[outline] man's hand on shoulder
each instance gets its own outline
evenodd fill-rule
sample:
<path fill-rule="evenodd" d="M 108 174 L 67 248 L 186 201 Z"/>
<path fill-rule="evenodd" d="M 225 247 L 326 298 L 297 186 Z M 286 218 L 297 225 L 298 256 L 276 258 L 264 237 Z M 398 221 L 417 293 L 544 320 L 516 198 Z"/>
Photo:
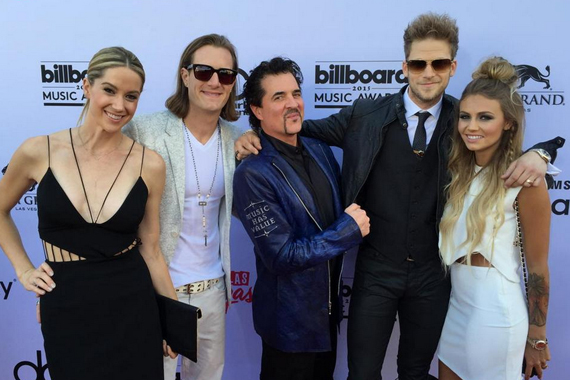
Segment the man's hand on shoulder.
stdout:
<path fill-rule="evenodd" d="M 521 157 L 512 163 L 507 170 L 501 177 L 501 178 L 505 180 L 504 186 L 507 188 L 524 186 L 526 187 L 543 185 L 547 169 L 547 163 L 536 152 L 530 151 L 521 156 Z"/>
<path fill-rule="evenodd" d="M 257 155 L 262 148 L 261 146 L 260 139 L 256 133 L 252 130 L 247 130 L 236 140 L 234 144 L 235 156 L 237 160 L 242 160 L 251 154 Z"/>

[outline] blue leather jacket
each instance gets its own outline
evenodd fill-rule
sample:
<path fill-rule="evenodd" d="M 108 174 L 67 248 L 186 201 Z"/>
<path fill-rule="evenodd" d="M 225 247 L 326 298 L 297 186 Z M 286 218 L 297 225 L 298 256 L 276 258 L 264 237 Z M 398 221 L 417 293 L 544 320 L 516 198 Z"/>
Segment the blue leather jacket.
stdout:
<path fill-rule="evenodd" d="M 340 181 L 338 165 L 329 147 L 320 141 L 302 137 L 302 144 L 324 172 L 331 185 L 336 221 L 326 229 L 322 229 L 319 215 L 310 193 L 294 170 L 267 140 L 261 136 L 263 148 L 257 156 L 250 156 L 239 165 L 234 174 L 234 205 L 237 213 L 253 243 L 256 258 L 257 278 L 253 295 L 253 317 L 255 330 L 269 346 L 287 352 L 315 352 L 331 350 L 329 319 L 332 297 L 338 297 L 339 289 L 331 289 L 332 269 L 329 265 L 329 260 L 358 245 L 362 239 L 360 230 L 355 220 L 343 211 L 339 188 Z"/>

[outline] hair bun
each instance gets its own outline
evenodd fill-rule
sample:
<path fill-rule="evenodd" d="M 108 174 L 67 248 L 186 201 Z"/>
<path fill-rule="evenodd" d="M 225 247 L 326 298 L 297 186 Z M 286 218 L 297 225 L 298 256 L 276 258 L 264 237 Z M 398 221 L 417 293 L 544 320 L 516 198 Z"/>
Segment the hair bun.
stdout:
<path fill-rule="evenodd" d="M 518 76 L 514 67 L 509 61 L 501 57 L 493 57 L 484 61 L 472 75 L 472 79 L 487 79 L 496 80 L 504 83 L 514 89 L 518 81 Z"/>

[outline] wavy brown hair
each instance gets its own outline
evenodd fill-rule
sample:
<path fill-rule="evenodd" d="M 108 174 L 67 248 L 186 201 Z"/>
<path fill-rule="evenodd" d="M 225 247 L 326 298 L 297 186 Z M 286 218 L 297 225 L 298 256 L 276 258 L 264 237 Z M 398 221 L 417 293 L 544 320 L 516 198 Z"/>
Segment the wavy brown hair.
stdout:
<path fill-rule="evenodd" d="M 467 149 L 456 126 L 452 132 L 452 146 L 448 166 L 452 181 L 446 188 L 447 206 L 440 224 L 440 229 L 442 236 L 442 247 L 448 248 L 440 251 L 450 252 L 453 230 L 462 211 L 464 199 L 476 175 L 483 176 L 482 190 L 477 196 L 467 212 L 467 238 L 459 247 L 468 245 L 467 264 L 471 264 L 471 254 L 482 238 L 488 216 L 493 215 L 495 222 L 495 232 L 504 223 L 504 214 L 503 205 L 506 192 L 501 176 L 512 162 L 521 155 L 524 130 L 524 108 L 522 100 L 516 89 L 518 78 L 514 67 L 502 57 L 493 57 L 482 63 L 472 76 L 473 80 L 468 84 L 462 94 L 459 105 L 461 110 L 461 102 L 469 96 L 480 95 L 499 102 L 506 123 L 511 127 L 503 131 L 498 147 L 490 161 L 484 168 L 476 172 L 475 154 Z"/>
<path fill-rule="evenodd" d="M 420 41 L 431 38 L 437 40 L 447 41 L 450 45 L 452 61 L 455 58 L 458 50 L 459 38 L 459 31 L 455 20 L 446 14 L 425 13 L 418 16 L 408 25 L 404 33 L 404 44 L 405 58 L 408 58 L 411 50 L 411 46 L 414 41 Z"/>

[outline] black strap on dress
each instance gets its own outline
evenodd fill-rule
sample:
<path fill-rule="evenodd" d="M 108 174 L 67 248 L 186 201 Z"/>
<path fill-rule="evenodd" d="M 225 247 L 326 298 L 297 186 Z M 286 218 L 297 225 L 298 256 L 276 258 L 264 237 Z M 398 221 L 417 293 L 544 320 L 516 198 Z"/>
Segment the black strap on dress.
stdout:
<path fill-rule="evenodd" d="M 130 155 L 135 144 L 134 140 L 126 157 L 119 171 L 107 193 L 104 199 L 100 209 L 95 219 L 94 220 L 90 204 L 82 175 L 79 165 L 74 146 L 71 129 L 70 127 L 69 132 L 71 145 L 75 160 L 84 193 L 90 215 L 91 221 L 94 224 L 96 224 L 100 216 L 107 199 L 109 195 L 125 165 Z M 142 162 L 141 164 L 141 174 L 142 172 Z"/>
<path fill-rule="evenodd" d="M 51 159 L 50 146 L 50 142 L 49 135 L 45 136 L 47 137 L 48 153 L 48 168 L 52 167 L 51 166 Z"/>

